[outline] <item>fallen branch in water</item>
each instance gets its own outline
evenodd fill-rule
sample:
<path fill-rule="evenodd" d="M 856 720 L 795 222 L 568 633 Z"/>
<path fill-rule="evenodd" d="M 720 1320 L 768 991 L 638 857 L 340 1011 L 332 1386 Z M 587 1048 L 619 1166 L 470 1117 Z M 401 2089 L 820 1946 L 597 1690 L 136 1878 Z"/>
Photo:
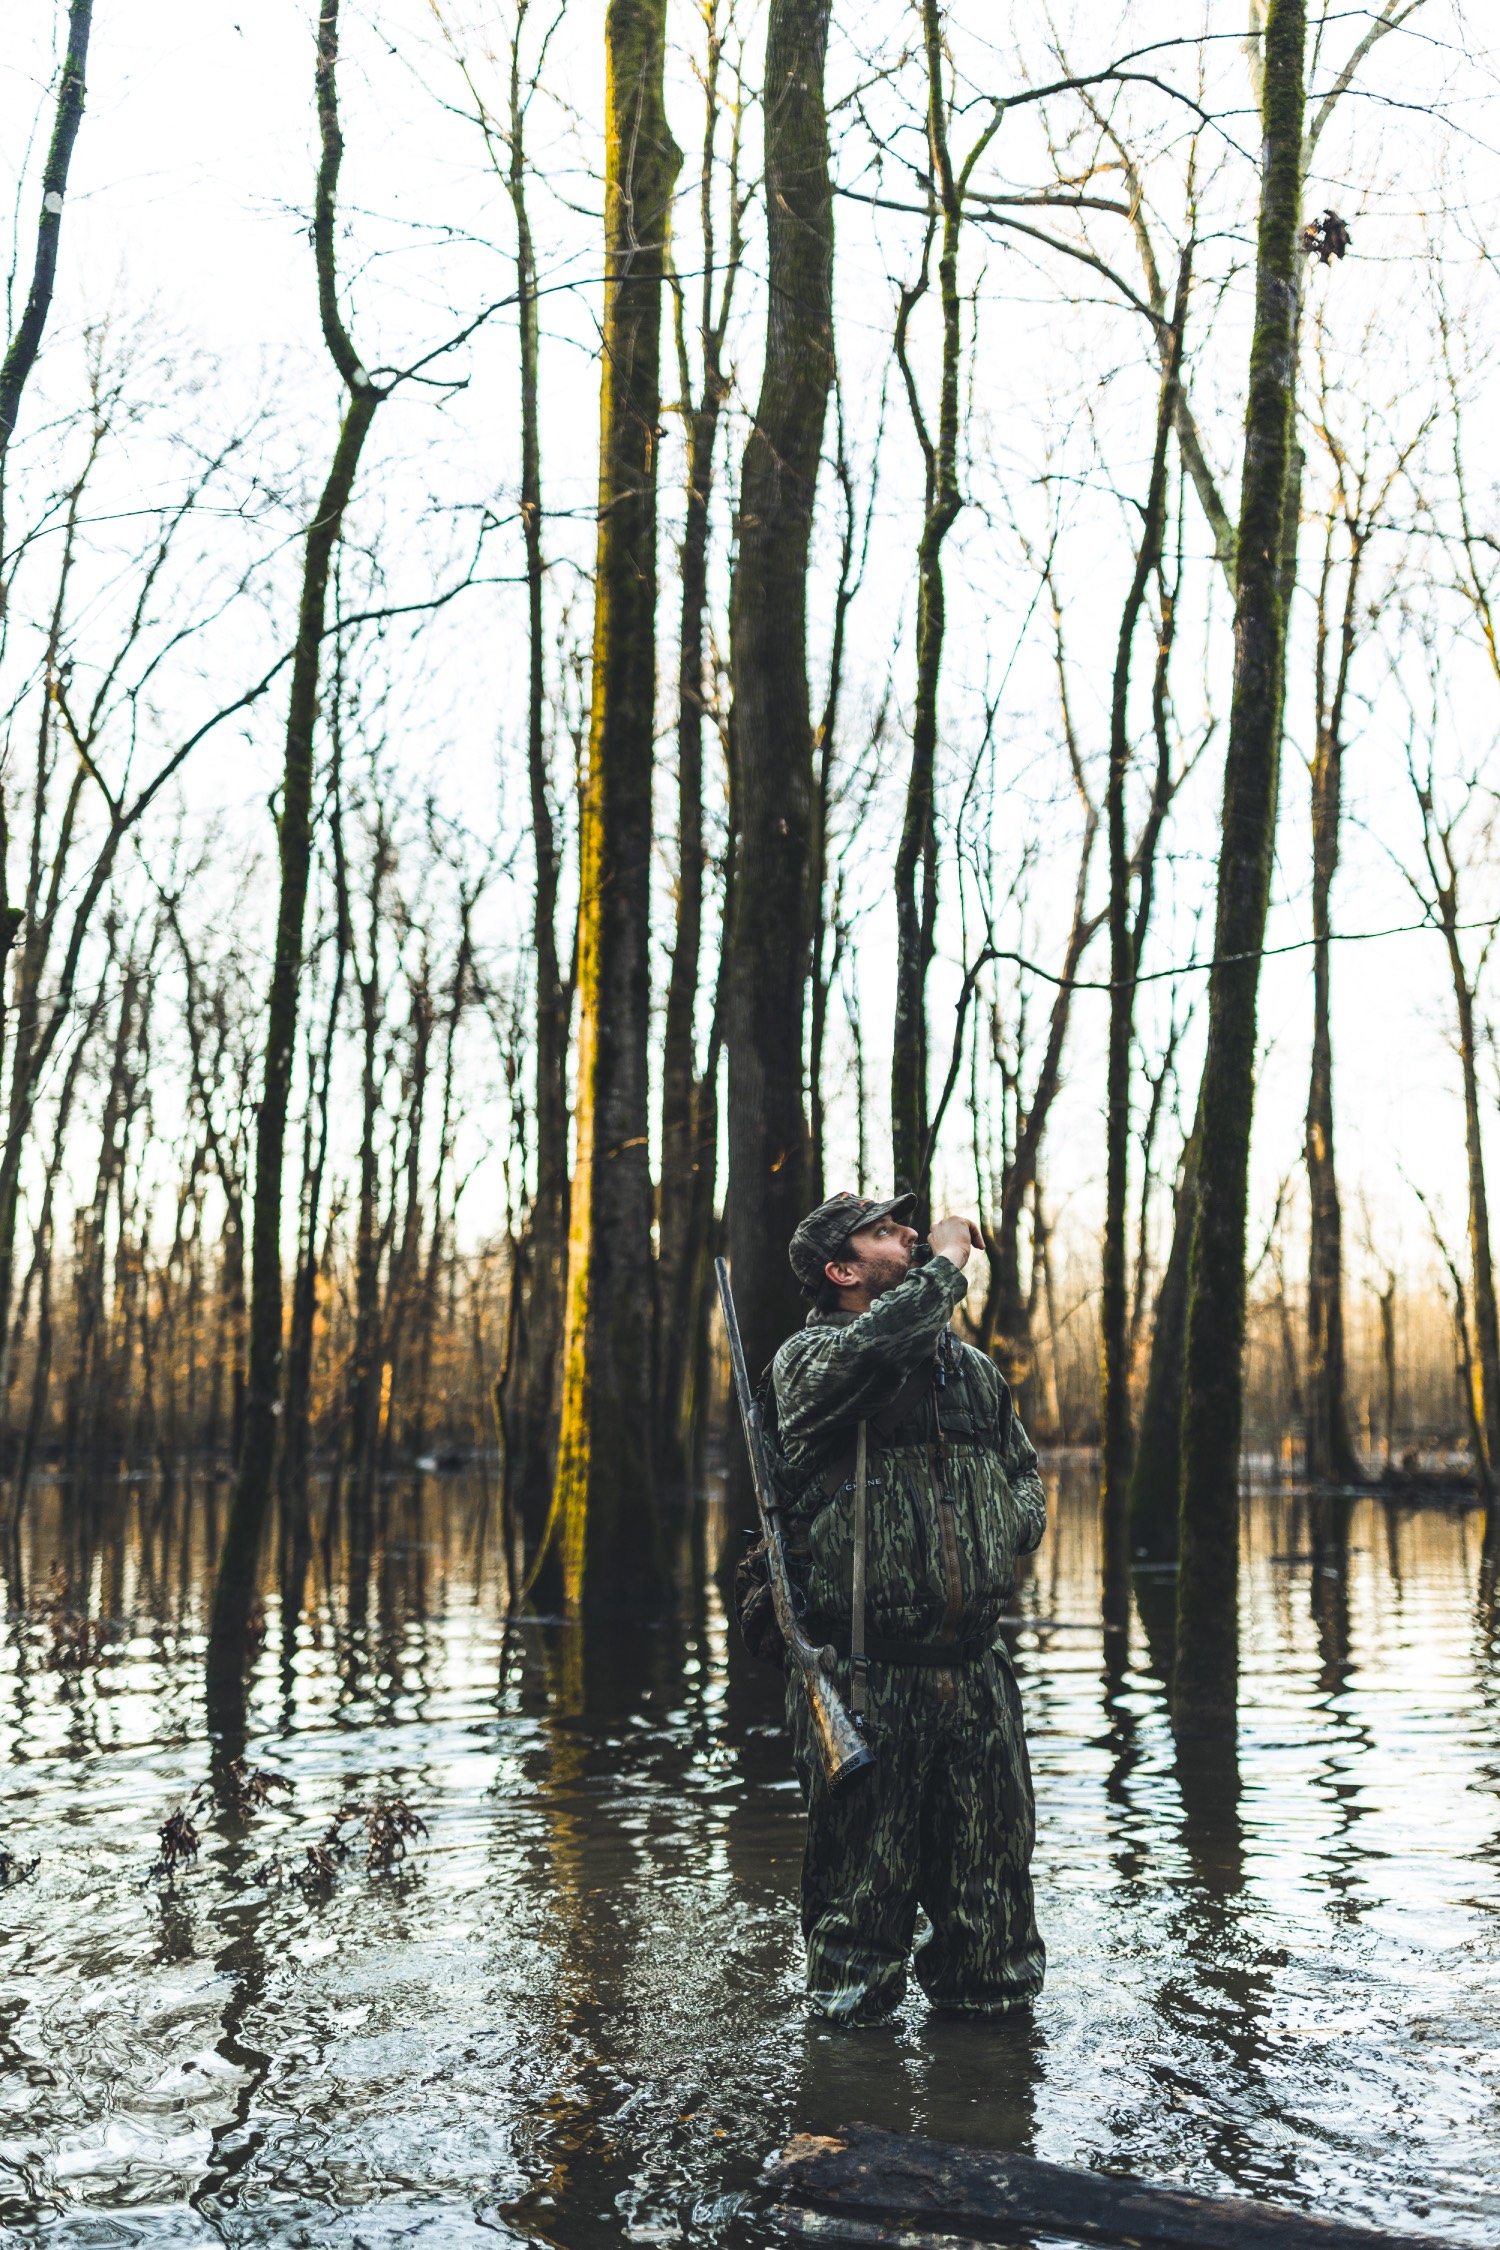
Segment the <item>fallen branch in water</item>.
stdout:
<path fill-rule="evenodd" d="M 1081 2171 L 1008 2154 L 963 2148 L 855 2124 L 830 2137 L 797 2136 L 772 2168 L 781 2200 L 772 2215 L 783 2230 L 805 2240 L 852 2242 L 927 2250 L 957 2234 L 969 2242 L 1011 2241 L 1040 2232 L 1107 2244 L 1130 2243 L 1142 2250 L 1445 2250 L 1435 2237 L 1388 2233 L 1235 2197 L 1211 2197 L 1104 2173 Z"/>

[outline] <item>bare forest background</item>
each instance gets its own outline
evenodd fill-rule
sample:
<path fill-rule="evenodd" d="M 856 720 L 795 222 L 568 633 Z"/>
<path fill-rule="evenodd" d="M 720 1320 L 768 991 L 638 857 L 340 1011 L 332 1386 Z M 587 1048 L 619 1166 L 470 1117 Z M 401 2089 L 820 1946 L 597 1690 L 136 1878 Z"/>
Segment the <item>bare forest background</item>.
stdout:
<path fill-rule="evenodd" d="M 847 10 L 824 0 L 288 0 L 237 26 L 166 6 L 148 31 L 107 0 L 30 1 L 3 70 L 9 247 L 0 415 L 0 943 L 0 1468 L 12 1527 L 36 1481 L 232 1479 L 215 1633 L 228 1667 L 243 1658 L 273 1520 L 282 1599 L 299 1601 L 315 1529 L 353 1544 L 392 1475 L 451 1458 L 496 1461 L 512 1591 L 583 1613 L 658 1604 L 725 1399 L 709 1262 L 727 1248 L 754 1367 L 800 1315 L 784 1244 L 802 1210 L 842 1185 L 978 1211 L 986 1241 L 963 1319 L 1004 1368 L 1039 1443 L 1100 1447 L 1107 1562 L 1175 1552 L 1211 1610 L 1242 1447 L 1328 1486 L 1430 1480 L 1486 1498 L 1500 1461 L 1500 1355 L 1486 1182 L 1495 1128 L 1500 525 L 1495 459 L 1499 107 L 1491 33 L 1456 0 L 1313 10 L 1282 0 L 1052 13 L 904 0 Z M 1225 1680 L 1188 1648 L 1184 1677 L 1212 1702 Z"/>

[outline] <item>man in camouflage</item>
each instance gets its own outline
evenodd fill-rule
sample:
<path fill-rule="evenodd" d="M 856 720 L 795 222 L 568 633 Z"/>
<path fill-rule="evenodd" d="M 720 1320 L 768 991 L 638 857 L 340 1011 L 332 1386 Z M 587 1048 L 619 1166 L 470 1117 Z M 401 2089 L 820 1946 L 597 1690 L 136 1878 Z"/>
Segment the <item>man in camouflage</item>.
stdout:
<path fill-rule="evenodd" d="M 879 1202 L 839 1194 L 803 1220 L 790 1244 L 791 1263 L 813 1309 L 774 1357 L 773 1384 L 789 1546 L 806 1598 L 809 1634 L 839 1651 L 838 1684 L 848 1700 L 855 1686 L 850 1658 L 856 1437 L 866 1427 L 866 1729 L 875 1769 L 846 1794 L 830 1796 L 810 1732 L 804 1695 L 789 1681 L 788 1716 L 809 1818 L 801 1894 L 809 1998 L 821 2014 L 843 2021 L 878 2020 L 902 2001 L 918 1905 L 933 1925 L 915 1957 L 916 1976 L 933 2005 L 984 2018 L 1027 2004 L 1041 1988 L 1046 1956 L 1034 1919 L 1030 1870 L 1035 1814 L 1018 1690 L 997 1626 L 1013 1591 L 1015 1558 L 1039 1545 L 1047 1513 L 1034 1452 L 993 1362 L 954 1336 L 949 1320 L 968 1290 L 963 1270 L 980 1235 L 967 1219 L 943 1218 L 930 1229 L 930 1258 L 909 1223 L 912 1196 Z"/>

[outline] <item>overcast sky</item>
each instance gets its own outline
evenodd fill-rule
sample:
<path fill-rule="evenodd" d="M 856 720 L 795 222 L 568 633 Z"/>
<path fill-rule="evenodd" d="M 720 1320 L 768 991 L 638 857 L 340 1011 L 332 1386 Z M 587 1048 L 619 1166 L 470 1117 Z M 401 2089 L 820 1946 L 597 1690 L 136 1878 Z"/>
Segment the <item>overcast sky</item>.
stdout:
<path fill-rule="evenodd" d="M 963 848 L 992 864 L 1001 896 L 1027 862 L 1027 913 L 1008 918 L 1005 941 L 1055 963 L 1072 890 L 1079 818 L 1061 748 L 1050 609 L 1030 559 L 1055 529 L 1074 722 L 1098 794 L 1118 612 L 1151 433 L 1154 381 L 1144 324 L 1084 265 L 974 226 L 963 259 L 970 309 L 965 480 L 971 503 L 951 539 L 943 739 L 950 822 L 994 709 L 994 760 L 967 802 Z M 318 342 L 306 221 L 315 159 L 310 0 L 99 0 L 48 367 L 26 414 L 40 419 L 76 378 L 80 329 L 105 317 L 169 353 L 204 442 L 262 412 L 265 479 L 289 505 L 317 487 L 333 440 L 338 394 Z M 1354 230 L 1349 260 L 1311 275 L 1307 337 L 1322 309 L 1335 399 L 1351 430 L 1371 413 L 1375 452 L 1405 447 L 1436 401 L 1425 245 L 1435 235 L 1476 358 L 1496 332 L 1493 277 L 1476 254 L 1493 214 L 1499 117 L 1489 24 L 1433 0 L 1378 50 L 1321 141 L 1307 209 L 1338 208 Z M 912 559 L 922 504 L 919 466 L 903 399 L 887 382 L 895 285 L 914 270 L 921 222 L 885 204 L 911 203 L 920 148 L 909 69 L 894 89 L 874 82 L 911 20 L 895 0 L 837 14 L 829 77 L 838 175 L 838 327 L 848 446 L 863 507 L 878 465 L 869 565 L 854 613 L 845 708 L 847 760 L 862 757 L 874 712 L 890 700 L 878 788 L 850 856 L 871 1077 L 883 1113 L 891 952 L 890 877 L 911 684 Z M 513 287 L 510 215 L 438 25 L 425 0 L 345 3 L 345 304 L 366 362 L 396 365 L 449 336 Z M 533 113 L 534 213 L 546 300 L 543 387 L 550 623 L 585 641 L 595 455 L 601 8 L 569 0 Z M 1433 935 L 1341 946 L 1335 961 L 1338 1135 L 1353 1234 L 1364 1195 L 1389 1253 L 1420 1256 L 1421 1224 L 1402 1172 L 1434 1190 L 1460 1233 L 1462 1141 L 1444 957 Z M 489 508 L 488 576 L 519 571 L 514 328 L 506 309 L 444 366 L 465 388 L 402 393 L 383 412 L 356 516 L 401 599 L 440 584 Z M 1338 925 L 1368 931 L 1419 919 L 1399 863 L 1414 863 L 1417 833 L 1403 747 L 1427 688 L 1396 627 L 1400 608 L 1430 611 L 1431 525 L 1419 541 L 1377 534 L 1367 564 L 1368 636 L 1356 658 Z M 1205 445 L 1231 508 L 1238 480 L 1256 136 L 1240 7 L 1209 0 L 1208 82 L 1171 48 L 1143 64 L 1215 113 L 1199 137 L 1200 232 L 1193 388 Z M 411 754 L 474 825 L 518 821 L 522 601 L 514 585 L 473 590 L 415 640 L 406 667 Z M 1202 513 L 1189 495 L 1182 527 L 1188 563 L 1174 693 L 1185 738 L 1208 740 L 1174 821 L 1147 970 L 1205 952 L 1232 645 Z M 1261 1220 L 1300 1149 L 1312 1000 L 1306 950 L 1267 962 L 1254 1192 Z M 1098 1223 L 1103 999 L 1082 995 L 1046 1172 L 1054 1203 L 1082 1242 Z M 1296 625 L 1271 946 L 1305 939 L 1312 605 L 1303 594 Z M 199 756 L 186 786 L 197 812 L 268 848 L 277 716 L 270 708 Z M 1013 91 L 1053 68 L 1027 11 L 1019 45 L 989 0 L 950 10 L 972 134 L 986 113 L 978 95 Z M 1192 119 L 1188 105 L 1142 87 L 1113 98 L 1146 168 L 1152 221 L 1174 256 Z M 44 105 L 55 24 L 50 0 L 17 0 L 0 74 L 0 144 L 12 175 Z M 1456 779 L 1490 753 L 1500 690 L 1448 631 L 1440 640 L 1438 768 Z M 1176 9 L 1078 5 L 1060 35 L 1075 68 L 1183 31 Z M 731 345 L 737 383 L 724 460 L 732 471 L 758 376 L 763 226 L 756 210 Z M 687 63 L 697 11 L 674 9 L 673 126 L 686 151 L 677 259 L 694 271 L 698 98 Z M 994 192 L 1031 192 L 1050 177 L 1039 111 L 1008 117 L 984 175 Z M 287 636 L 287 612 L 268 599 L 240 646 L 218 641 L 202 693 L 228 697 Z M 945 1055 L 965 943 L 950 856 L 932 1042 Z M 670 550 L 682 461 L 674 435 L 663 454 L 662 678 L 671 692 L 676 595 Z M 1499 530 L 1487 379 L 1477 376 L 1472 424 L 1476 495 L 1486 529 Z M 482 88 L 502 90 L 482 47 L 506 12 L 456 0 L 448 21 Z M 837 507 L 827 480 L 813 606 L 815 696 L 824 670 Z M 116 471 L 115 504 L 155 498 L 170 472 L 154 434 Z M 1326 23 L 1320 84 L 1360 38 L 1369 15 L 1351 8 Z M 848 1164 L 855 1138 L 838 1043 L 830 1083 L 834 1150 Z M 661 911 L 669 904 L 672 749 L 664 696 Z M 956 1196 L 973 1178 L 964 1113 L 956 1109 L 943 1160 Z M 1139 283 L 1129 225 L 1104 218 L 1089 236 Z M 509 943 L 525 919 L 523 888 L 495 906 L 494 942 Z M 1174 988 L 1162 981 L 1142 1004 L 1147 1040 L 1160 1040 Z M 722 632 L 729 500 L 721 483 L 714 576 Z M 1471 879 L 1473 915 L 1496 910 L 1493 853 Z M 23 243 L 34 221 L 35 152 L 19 193 Z M 759 75 L 762 19 L 744 10 L 748 71 Z M 931 397 L 936 329 L 919 324 L 918 359 Z M 1326 468 L 1307 432 L 1310 505 L 1321 504 Z M 192 702 L 182 683 L 166 691 L 166 730 Z M 1190 1107 L 1199 1051 L 1190 1037 L 1183 1062 Z M 1442 464 L 1419 454 L 1412 481 L 1440 479 Z M 1408 522 L 1418 511 L 1404 484 L 1391 505 Z M 1302 535 L 1309 584 L 1320 531 Z M 862 113 L 888 143 L 877 164 Z"/>

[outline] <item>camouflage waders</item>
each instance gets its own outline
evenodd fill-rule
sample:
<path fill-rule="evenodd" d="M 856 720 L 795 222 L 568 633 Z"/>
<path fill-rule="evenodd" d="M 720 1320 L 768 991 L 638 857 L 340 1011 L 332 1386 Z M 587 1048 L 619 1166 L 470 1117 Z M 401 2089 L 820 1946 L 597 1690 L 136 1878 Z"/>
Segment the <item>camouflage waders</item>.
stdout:
<path fill-rule="evenodd" d="M 868 1733 L 876 1769 L 845 1796 L 829 1797 L 809 1732 L 804 1696 L 791 1685 L 787 1711 L 809 1819 L 801 1895 L 809 1998 L 824 2015 L 843 2020 L 879 2018 L 902 2000 L 918 1908 L 933 1924 L 915 1959 L 917 1978 L 933 2004 L 980 2016 L 1003 2015 L 1041 1990 L 1046 1956 L 1034 1919 L 1030 1873 L 1035 1817 L 1019 1695 L 1007 1653 L 993 1645 L 1013 1586 L 1015 1556 L 1037 1546 L 1045 1525 L 1045 1503 L 1032 1450 L 993 1363 L 952 1336 L 947 1321 L 966 1288 L 960 1271 L 936 1257 L 857 1316 L 815 1312 L 775 1357 L 778 1440 L 787 1468 L 786 1513 L 800 1561 L 810 1632 L 842 1650 L 837 1680 L 847 1695 L 854 1482 L 852 1432 L 863 1417 L 870 1433 L 867 1499 Z"/>
<path fill-rule="evenodd" d="M 998 2015 L 1031 2000 L 1042 1987 L 1046 1954 L 1033 1915 L 1029 1866 L 1034 1836 L 1033 1800 L 1018 1690 L 1006 1654 L 1000 1649 L 956 1669 L 952 1699 L 938 1695 L 932 1671 L 874 1663 L 865 1731 L 877 1758 L 874 1771 L 845 1796 L 829 1796 L 808 1730 L 806 1700 L 794 1682 L 787 1700 L 797 1768 L 807 1806 L 809 1824 L 801 1883 L 808 1996 L 823 2014 L 845 2020 L 878 2018 L 904 1997 L 917 1908 L 925 1909 L 933 1928 L 914 1956 L 917 1979 L 933 2005 L 977 2015 Z M 847 1690 L 848 1665 L 839 1666 L 839 1683 Z"/>

